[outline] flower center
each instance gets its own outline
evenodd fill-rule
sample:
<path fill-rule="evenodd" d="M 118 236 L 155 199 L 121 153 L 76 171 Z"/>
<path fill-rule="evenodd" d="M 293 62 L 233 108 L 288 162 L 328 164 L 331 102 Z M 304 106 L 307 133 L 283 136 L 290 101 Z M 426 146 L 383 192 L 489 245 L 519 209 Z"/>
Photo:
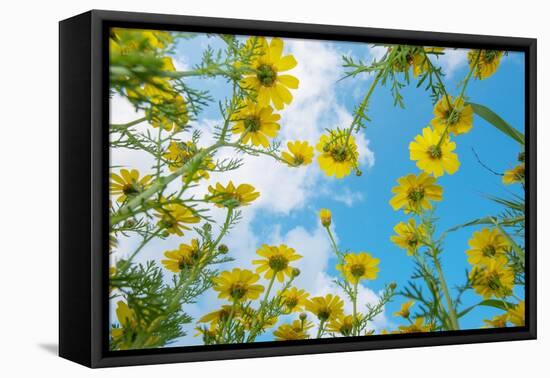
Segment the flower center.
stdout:
<path fill-rule="evenodd" d="M 419 202 L 424 198 L 425 192 L 424 188 L 420 186 L 418 187 L 414 187 L 409 190 L 407 196 L 410 202 L 417 203 Z"/>
<path fill-rule="evenodd" d="M 275 82 L 277 77 L 277 73 L 272 66 L 264 64 L 263 64 L 258 67 L 257 72 L 257 78 L 263 86 L 265 86 L 269 87 L 273 86 Z"/>
<path fill-rule="evenodd" d="M 433 145 L 428 148 L 428 153 L 431 159 L 438 160 L 440 160 L 442 156 L 442 151 L 440 147 L 441 146 Z"/>
<path fill-rule="evenodd" d="M 330 316 L 330 310 L 327 308 L 322 308 L 318 310 L 317 317 L 318 315 L 319 320 L 324 321 L 326 321 Z"/>
<path fill-rule="evenodd" d="M 287 268 L 288 264 L 288 261 L 284 256 L 280 255 L 274 255 L 269 258 L 268 264 L 271 269 L 277 272 L 281 271 Z"/>
<path fill-rule="evenodd" d="M 495 247 L 491 245 L 486 245 L 482 250 L 482 252 L 483 256 L 487 257 L 491 257 L 495 256 L 496 252 L 496 251 Z"/>
<path fill-rule="evenodd" d="M 418 239 L 415 235 L 411 235 L 409 239 L 408 240 L 408 245 L 413 248 L 415 248 L 418 244 Z"/>
<path fill-rule="evenodd" d="M 347 336 L 351 334 L 352 328 L 352 324 L 348 324 L 344 323 L 340 328 L 340 333 L 341 331 L 342 335 Z"/>
<path fill-rule="evenodd" d="M 366 270 L 364 265 L 362 264 L 355 264 L 351 266 L 350 270 L 351 274 L 355 277 L 359 277 L 363 276 Z"/>
<path fill-rule="evenodd" d="M 498 273 L 496 272 L 492 272 L 494 273 L 490 273 L 487 280 L 487 286 L 492 290 L 498 290 L 501 286 L 500 277 Z"/>
<path fill-rule="evenodd" d="M 343 162 L 347 160 L 348 160 L 348 152 L 346 146 L 336 146 L 338 147 L 334 147 L 331 151 L 330 154 L 333 159 L 338 162 Z"/>
<path fill-rule="evenodd" d="M 246 129 L 251 132 L 256 132 L 260 130 L 261 124 L 259 118 L 253 116 L 249 116 L 251 117 L 247 117 L 244 121 L 244 124 Z"/>
<path fill-rule="evenodd" d="M 285 302 L 285 304 L 288 308 L 293 309 L 298 303 L 298 299 L 295 297 L 291 297 L 293 298 L 287 298 Z"/>
<path fill-rule="evenodd" d="M 296 155 L 295 157 L 294 155 L 294 164 L 296 165 L 300 165 L 304 163 L 304 157 L 300 155 Z"/>
<path fill-rule="evenodd" d="M 241 283 L 234 283 L 230 288 L 229 293 L 230 291 L 230 296 L 234 299 L 241 299 L 246 293 L 246 286 Z"/>
<path fill-rule="evenodd" d="M 448 124 L 453 125 L 457 123 L 459 121 L 460 117 L 460 112 L 457 110 L 453 108 L 451 108 L 445 113 L 445 117 L 448 123 Z"/>
<path fill-rule="evenodd" d="M 491 63 L 497 57 L 498 51 L 494 50 L 485 50 L 484 55 L 484 59 L 487 63 Z"/>
<path fill-rule="evenodd" d="M 123 193 L 127 196 L 131 196 L 139 194 L 140 190 L 139 185 L 138 183 L 132 182 L 133 183 L 128 183 L 125 185 L 124 185 L 122 189 Z"/>

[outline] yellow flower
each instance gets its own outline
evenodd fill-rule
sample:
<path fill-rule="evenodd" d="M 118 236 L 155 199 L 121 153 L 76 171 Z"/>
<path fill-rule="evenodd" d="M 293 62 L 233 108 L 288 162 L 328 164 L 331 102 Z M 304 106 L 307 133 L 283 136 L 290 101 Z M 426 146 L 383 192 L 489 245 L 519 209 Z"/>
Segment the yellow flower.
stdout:
<path fill-rule="evenodd" d="M 350 336 L 353 330 L 353 324 L 354 320 L 352 315 L 345 316 L 342 314 L 337 317 L 332 319 L 328 324 L 327 330 L 330 332 L 339 333 L 345 336 Z"/>
<path fill-rule="evenodd" d="M 228 319 L 233 311 L 233 316 L 238 315 L 238 309 L 234 308 L 234 306 L 228 305 L 223 305 L 220 309 L 207 314 L 201 317 L 198 321 L 198 323 L 210 323 L 211 327 L 216 327 L 219 323 L 224 324 Z"/>
<path fill-rule="evenodd" d="M 279 73 L 290 70 L 295 67 L 297 63 L 293 55 L 282 56 L 284 44 L 280 38 L 272 38 L 270 43 L 263 37 L 251 37 L 246 44 L 250 46 L 256 46 L 257 55 L 252 60 L 251 65 L 254 70 L 254 74 L 246 76 L 242 79 L 241 84 L 243 87 L 253 90 L 256 94 L 256 100 L 261 107 L 268 106 L 271 101 L 276 109 L 281 110 L 292 101 L 293 97 L 289 89 L 297 89 L 299 85 L 299 81 L 296 77 L 286 74 L 282 75 Z"/>
<path fill-rule="evenodd" d="M 177 143 L 179 142 L 172 141 L 169 145 L 167 151 L 162 155 L 168 162 L 169 171 L 174 172 L 190 161 L 195 155 L 201 151 L 192 141 Z M 215 166 L 210 155 L 203 158 L 200 166 L 194 174 L 191 180 L 194 181 L 198 181 L 201 179 L 208 179 L 210 176 L 208 170 L 213 170 Z M 186 182 L 188 175 L 186 171 L 182 176 L 182 180 Z"/>
<path fill-rule="evenodd" d="M 251 185 L 247 184 L 241 184 L 236 188 L 232 181 L 230 181 L 225 187 L 221 183 L 216 183 L 215 187 L 209 186 L 208 191 L 212 194 L 206 197 L 215 203 L 217 207 L 235 207 L 248 205 L 260 196 L 260 192 L 255 192 L 255 188 Z"/>
<path fill-rule="evenodd" d="M 110 192 L 115 195 L 118 195 L 117 202 L 123 202 L 136 196 L 142 192 L 149 186 L 152 179 L 152 175 L 147 175 L 141 178 L 138 170 L 134 169 L 130 171 L 126 169 L 120 169 L 120 175 L 111 172 Z"/>
<path fill-rule="evenodd" d="M 319 211 L 319 215 L 321 222 L 324 227 L 329 227 L 331 224 L 331 211 L 328 209 L 324 208 Z"/>
<path fill-rule="evenodd" d="M 260 330 L 263 331 L 274 326 L 279 319 L 275 316 L 268 318 L 261 318 L 261 314 L 256 310 L 250 307 L 245 307 L 240 311 L 236 320 L 238 320 L 245 330 L 250 330 L 259 327 Z M 261 324 L 258 323 L 258 319 L 262 320 Z"/>
<path fill-rule="evenodd" d="M 488 264 L 491 259 L 506 257 L 506 251 L 510 248 L 510 243 L 506 237 L 495 228 L 492 229 L 484 228 L 480 231 L 474 232 L 472 238 L 468 241 L 468 245 L 472 248 L 465 252 L 468 256 L 468 262 L 473 265 L 483 264 L 484 265 Z"/>
<path fill-rule="evenodd" d="M 288 340 L 303 340 L 309 338 L 309 336 L 306 331 L 311 325 L 303 323 L 299 320 L 295 320 L 290 324 L 283 324 L 272 334 L 275 336 L 275 340 L 279 341 Z"/>
<path fill-rule="evenodd" d="M 424 50 L 426 54 L 435 53 L 440 53 L 444 51 L 444 48 L 436 47 L 424 47 L 422 48 L 418 48 L 418 51 L 414 53 L 411 60 L 412 60 L 413 71 L 413 75 L 415 78 L 423 74 L 428 71 L 428 67 L 429 65 L 426 59 L 425 55 L 422 50 Z"/>
<path fill-rule="evenodd" d="M 379 271 L 378 265 L 380 260 L 372 257 L 369 253 L 361 252 L 357 254 L 348 253 L 344 256 L 344 264 L 337 264 L 336 269 L 342 272 L 347 281 L 353 284 L 357 284 L 362 279 L 372 280 L 376 279 L 377 274 Z"/>
<path fill-rule="evenodd" d="M 346 130 L 329 131 L 329 135 L 322 135 L 319 142 L 316 147 L 317 151 L 320 153 L 317 158 L 321 170 L 328 176 L 334 176 L 339 179 L 349 175 L 354 168 L 357 168 L 358 155 L 356 142 L 354 136 L 348 134 Z"/>
<path fill-rule="evenodd" d="M 280 294 L 281 300 L 282 298 L 282 303 L 289 312 L 299 312 L 303 309 L 307 299 L 310 295 L 303 289 L 297 289 L 296 287 L 292 287 L 289 289 L 284 291 Z"/>
<path fill-rule="evenodd" d="M 334 319 L 343 314 L 343 307 L 344 303 L 342 299 L 336 295 L 328 294 L 323 297 L 314 297 L 308 300 L 305 305 L 306 310 L 312 313 L 322 322 L 329 321 Z"/>
<path fill-rule="evenodd" d="M 390 237 L 391 241 L 401 248 L 407 250 L 407 255 L 412 256 L 422 244 L 422 241 L 426 236 L 425 226 L 421 224 L 417 228 L 415 218 L 410 218 L 407 223 L 401 222 L 397 224 L 394 228 L 394 230 L 397 235 L 393 235 Z"/>
<path fill-rule="evenodd" d="M 521 326 L 525 326 L 525 303 L 524 301 L 520 301 L 514 308 L 509 309 L 508 313 L 510 322 L 519 327 Z"/>
<path fill-rule="evenodd" d="M 475 265 L 469 275 L 472 286 L 477 294 L 481 295 L 485 299 L 489 299 L 492 297 L 502 298 L 511 295 L 514 284 L 514 273 L 511 267 L 507 267 L 507 258 L 493 258 L 485 265 Z"/>
<path fill-rule="evenodd" d="M 175 273 L 188 269 L 192 267 L 200 261 L 203 256 L 202 250 L 199 244 L 198 239 L 192 239 L 190 244 L 180 244 L 178 249 L 170 251 L 165 252 L 165 256 L 167 257 L 167 260 L 162 260 L 161 263 L 169 270 Z"/>
<path fill-rule="evenodd" d="M 261 106 L 249 100 L 233 115 L 232 120 L 235 124 L 232 129 L 233 134 L 242 134 L 242 143 L 246 144 L 250 142 L 255 146 L 269 147 L 269 138 L 276 138 L 281 126 L 277 123 L 280 119 L 280 115 L 273 113 L 273 108 L 268 105 Z"/>
<path fill-rule="evenodd" d="M 454 99 L 450 96 L 444 96 L 436 104 L 433 111 L 435 118 L 431 119 L 431 124 L 438 133 L 442 134 L 446 131 L 457 136 L 469 132 L 473 125 L 473 109 L 471 105 L 464 105 L 464 101 L 462 97 L 458 97 Z"/>
<path fill-rule="evenodd" d="M 111 336 L 118 349 L 124 350 L 133 348 L 135 340 L 141 332 L 146 331 L 146 325 L 144 321 L 138 322 L 135 311 L 129 307 L 126 303 L 122 301 L 117 302 L 116 314 L 120 327 L 111 329 Z M 158 341 L 158 337 L 154 336 L 149 336 L 143 343 L 143 347 L 154 346 Z"/>
<path fill-rule="evenodd" d="M 157 210 L 155 214 L 159 218 L 158 225 L 159 227 L 165 229 L 170 234 L 175 234 L 180 236 L 184 235 L 182 230 L 190 230 L 190 228 L 184 224 L 195 224 L 200 222 L 200 218 L 189 208 L 183 205 L 175 203 L 172 203 L 163 205 L 162 209 Z"/>
<path fill-rule="evenodd" d="M 138 51 L 148 51 L 154 49 L 163 49 L 174 40 L 169 32 L 141 29 L 119 28 L 112 28 L 110 31 L 110 45 L 122 54 L 127 54 Z"/>
<path fill-rule="evenodd" d="M 309 145 L 307 141 L 296 141 L 292 142 L 288 142 L 287 145 L 289 152 L 285 151 L 282 152 L 282 159 L 289 165 L 295 167 L 303 165 L 309 165 L 312 161 L 314 153 L 313 147 Z"/>
<path fill-rule="evenodd" d="M 290 248 L 283 244 L 276 246 L 269 246 L 264 244 L 257 250 L 257 254 L 265 259 L 251 261 L 255 265 L 259 265 L 256 269 L 256 273 L 261 273 L 265 272 L 264 278 L 269 280 L 275 275 L 279 282 L 283 282 L 286 274 L 290 279 L 294 275 L 293 268 L 288 264 L 291 262 L 300 259 L 302 256 L 295 253 L 294 249 Z"/>
<path fill-rule="evenodd" d="M 173 129 L 177 131 L 182 130 L 184 126 L 188 123 L 189 119 L 187 108 L 184 98 L 168 85 L 159 88 L 145 83 L 144 90 L 144 97 L 151 102 L 151 107 L 146 112 L 147 117 L 154 128 L 160 127 L 167 131 L 172 131 Z"/>
<path fill-rule="evenodd" d="M 484 324 L 486 325 L 482 328 L 505 328 L 507 325 L 508 315 L 509 314 L 505 313 L 504 314 L 495 316 L 492 319 L 488 320 L 483 320 Z"/>
<path fill-rule="evenodd" d="M 460 165 L 457 154 L 453 152 L 457 145 L 447 137 L 443 137 L 441 133 L 430 128 L 431 127 L 427 127 L 422 130 L 422 135 L 417 135 L 414 140 L 409 145 L 410 155 L 410 159 L 416 162 L 417 167 L 427 173 L 432 174 L 436 177 L 442 176 L 445 172 L 449 174 L 454 174 L 458 169 Z"/>
<path fill-rule="evenodd" d="M 398 327 L 398 329 L 397 333 L 416 333 L 429 332 L 433 329 L 432 325 L 424 323 L 424 318 L 420 317 L 419 317 L 415 319 L 415 322 L 407 326 L 402 325 Z"/>
<path fill-rule="evenodd" d="M 476 59 L 479 53 L 479 59 L 474 69 L 474 76 L 481 80 L 485 79 L 493 75 L 497 70 L 503 55 L 503 51 L 493 50 L 472 50 L 468 52 L 468 61 L 471 69 L 476 62 Z"/>
<path fill-rule="evenodd" d="M 423 172 L 418 175 L 410 174 L 399 178 L 397 181 L 400 184 L 391 189 L 395 195 L 389 202 L 394 210 L 398 210 L 404 208 L 405 213 L 413 212 L 418 214 L 423 210 L 428 210 L 432 208 L 431 201 L 441 201 L 443 192 L 442 186 L 436 185 L 436 179 Z"/>
<path fill-rule="evenodd" d="M 415 301 L 411 300 L 410 301 L 403 303 L 400 310 L 394 313 L 394 316 L 399 316 L 404 318 L 407 319 L 410 317 L 410 308 L 414 305 Z"/>
<path fill-rule="evenodd" d="M 213 279 L 214 290 L 219 291 L 218 298 L 226 298 L 232 301 L 241 301 L 257 299 L 264 290 L 263 286 L 255 283 L 260 279 L 260 276 L 248 270 L 243 270 L 235 267 L 232 271 L 225 271 Z"/>
<path fill-rule="evenodd" d="M 521 163 L 514 168 L 510 170 L 505 171 L 502 181 L 505 184 L 509 185 L 515 183 L 523 183 L 525 179 L 525 164 Z"/>

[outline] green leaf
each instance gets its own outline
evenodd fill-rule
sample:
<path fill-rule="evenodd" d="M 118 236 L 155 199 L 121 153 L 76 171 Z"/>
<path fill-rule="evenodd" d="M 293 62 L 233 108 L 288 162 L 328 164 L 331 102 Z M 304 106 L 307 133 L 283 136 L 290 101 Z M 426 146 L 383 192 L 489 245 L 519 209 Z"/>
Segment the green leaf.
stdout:
<path fill-rule="evenodd" d="M 469 102 L 466 104 L 471 106 L 476 114 L 491 124 L 506 135 L 515 140 L 522 145 L 526 144 L 525 143 L 525 138 L 523 134 L 519 131 L 510 125 L 499 116 L 487 107 L 479 104 Z"/>
<path fill-rule="evenodd" d="M 470 312 L 470 311 L 479 306 L 484 306 L 497 308 L 506 311 L 515 307 L 517 305 L 515 304 L 510 302 L 506 302 L 502 300 L 492 299 L 488 299 L 490 300 L 484 300 L 472 306 L 471 306 L 460 312 L 456 315 L 460 318 L 464 316 Z"/>

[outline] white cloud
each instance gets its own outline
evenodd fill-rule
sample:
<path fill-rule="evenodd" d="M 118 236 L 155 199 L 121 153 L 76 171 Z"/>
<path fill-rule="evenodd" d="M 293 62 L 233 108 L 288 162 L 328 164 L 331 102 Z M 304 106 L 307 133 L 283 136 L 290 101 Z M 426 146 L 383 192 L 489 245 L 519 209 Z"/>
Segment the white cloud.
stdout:
<path fill-rule="evenodd" d="M 444 54 L 438 56 L 435 61 L 435 64 L 439 63 L 441 66 L 443 71 L 446 75 L 447 78 L 451 78 L 457 71 L 467 65 L 467 57 L 468 49 L 458 49 L 446 48 Z"/>
<path fill-rule="evenodd" d="M 332 197 L 334 201 L 340 202 L 344 204 L 348 207 L 352 207 L 355 203 L 360 202 L 364 200 L 364 195 L 360 192 L 353 192 L 348 188 L 344 188 L 342 191 L 336 194 Z"/>

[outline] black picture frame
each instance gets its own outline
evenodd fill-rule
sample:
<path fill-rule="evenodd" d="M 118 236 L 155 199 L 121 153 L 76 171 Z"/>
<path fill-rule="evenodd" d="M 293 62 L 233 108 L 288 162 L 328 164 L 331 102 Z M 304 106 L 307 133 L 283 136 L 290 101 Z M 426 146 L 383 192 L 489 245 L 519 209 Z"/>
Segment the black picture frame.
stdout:
<path fill-rule="evenodd" d="M 536 339 L 536 305 L 536 39 L 508 37 L 397 30 L 184 16 L 93 10 L 60 22 L 59 88 L 60 167 L 59 282 L 59 356 L 90 367 L 102 367 L 290 355 L 457 344 Z M 525 52 L 526 202 L 526 325 L 522 327 L 441 332 L 410 335 L 378 335 L 374 336 L 213 346 L 171 347 L 161 349 L 109 352 L 108 347 L 108 255 L 106 251 L 108 228 L 108 131 L 108 55 L 107 32 L 111 26 L 233 34 L 261 35 L 313 39 L 499 49 Z"/>

